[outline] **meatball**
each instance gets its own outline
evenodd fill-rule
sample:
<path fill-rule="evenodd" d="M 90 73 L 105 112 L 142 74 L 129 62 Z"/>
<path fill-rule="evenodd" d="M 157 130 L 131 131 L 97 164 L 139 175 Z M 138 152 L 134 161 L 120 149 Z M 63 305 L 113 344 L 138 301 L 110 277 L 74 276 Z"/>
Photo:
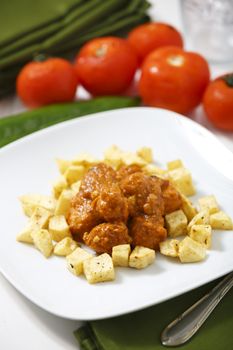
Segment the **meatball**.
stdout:
<path fill-rule="evenodd" d="M 68 218 L 68 222 L 70 227 L 71 232 L 75 235 L 77 239 L 82 240 L 84 232 L 88 232 L 102 221 L 95 209 L 95 204 L 92 200 L 84 198 L 79 192 L 71 201 L 71 206 Z"/>
<path fill-rule="evenodd" d="M 165 215 L 170 213 L 179 209 L 181 209 L 182 205 L 182 199 L 180 194 L 179 193 L 171 183 L 169 182 L 168 186 L 162 191 L 162 195 L 164 202 L 164 213 Z"/>
<path fill-rule="evenodd" d="M 106 188 L 108 188 L 112 183 L 116 183 L 117 182 L 116 177 L 116 171 L 111 167 L 103 163 L 100 163 L 95 166 L 89 169 L 87 173 L 83 179 L 81 183 L 80 190 L 85 198 L 91 199 L 95 199 L 100 193 L 102 191 Z"/>
<path fill-rule="evenodd" d="M 128 198 L 128 203 L 130 216 L 137 216 L 140 214 L 155 215 L 163 215 L 164 211 L 164 205 L 162 196 L 161 185 L 159 178 L 148 176 L 140 172 L 129 175 L 121 181 L 120 186 L 122 190 L 124 195 Z"/>
<path fill-rule="evenodd" d="M 122 223 L 102 223 L 92 229 L 90 233 L 85 233 L 83 237 L 84 242 L 98 253 L 103 253 L 105 252 L 111 254 L 113 247 L 117 245 L 131 243 L 131 239 L 128 234 L 128 230 L 126 225 Z"/>
<path fill-rule="evenodd" d="M 142 172 L 142 170 L 140 166 L 135 164 L 136 165 L 122 166 L 117 172 L 117 180 L 120 181 L 129 175 L 130 175 L 137 172 Z"/>
<path fill-rule="evenodd" d="M 157 250 L 160 242 L 165 240 L 167 236 L 167 232 L 163 225 L 164 225 L 164 220 L 162 216 L 158 217 L 159 216 L 155 216 L 139 215 L 141 216 L 134 217 L 131 222 L 130 226 L 129 233 L 132 238 L 132 243 L 135 247 L 137 245 L 146 247 Z"/>
<path fill-rule="evenodd" d="M 99 197 L 97 199 L 96 205 L 96 209 L 99 215 L 103 220 L 103 221 L 112 222 L 121 221 L 125 223 L 127 222 L 128 216 L 128 201 L 123 195 L 118 185 L 115 185 L 104 191 L 100 193 Z"/>

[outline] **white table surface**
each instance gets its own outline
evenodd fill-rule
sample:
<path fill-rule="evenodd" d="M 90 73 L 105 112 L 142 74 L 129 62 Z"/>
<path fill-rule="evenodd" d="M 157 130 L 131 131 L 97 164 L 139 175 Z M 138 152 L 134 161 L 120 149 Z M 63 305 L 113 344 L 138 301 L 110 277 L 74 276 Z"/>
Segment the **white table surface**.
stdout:
<path fill-rule="evenodd" d="M 33 350 L 39 350 L 43 349 L 56 350 L 74 350 L 79 348 L 77 343 L 72 333 L 81 323 L 76 321 L 71 321 L 54 316 L 42 310 L 29 301 L 13 288 L 4 277 L 0 273 L 0 348 L 6 350 Z M 151 14 L 156 20 L 167 22 L 175 26 L 183 32 L 180 8 L 180 2 L 177 0 L 151 0 L 152 5 Z M 233 152 L 233 134 L 220 132 L 212 127 L 205 118 L 202 109 L 198 108 L 193 114 L 192 118 L 208 128 Z M 9 115 L 25 109 L 17 98 L 13 97 L 0 101 L 0 116 Z M 228 71 L 233 71 L 233 64 L 211 65 L 211 72 L 213 77 Z M 186 47 L 190 48 L 187 43 Z"/>

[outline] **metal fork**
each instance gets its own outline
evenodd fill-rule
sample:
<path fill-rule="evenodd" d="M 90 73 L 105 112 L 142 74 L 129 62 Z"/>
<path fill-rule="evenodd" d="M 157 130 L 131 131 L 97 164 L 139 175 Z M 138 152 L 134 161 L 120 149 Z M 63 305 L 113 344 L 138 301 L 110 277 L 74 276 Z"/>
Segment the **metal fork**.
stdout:
<path fill-rule="evenodd" d="M 205 321 L 221 300 L 230 289 L 233 285 L 233 272 L 231 272 L 210 291 L 178 317 L 166 327 L 163 331 L 161 335 L 161 341 L 163 345 L 168 347 L 177 346 L 183 344 L 189 340 L 198 330 Z"/>

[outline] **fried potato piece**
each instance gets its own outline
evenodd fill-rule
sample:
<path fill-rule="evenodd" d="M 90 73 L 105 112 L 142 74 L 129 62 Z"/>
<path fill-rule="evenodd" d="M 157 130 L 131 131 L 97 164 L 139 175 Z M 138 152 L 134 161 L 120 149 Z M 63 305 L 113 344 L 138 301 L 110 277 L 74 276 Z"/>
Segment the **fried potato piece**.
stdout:
<path fill-rule="evenodd" d="M 99 161 L 99 160 L 91 155 L 92 154 L 86 153 L 81 153 L 76 156 L 76 157 L 72 159 L 71 163 L 74 165 L 81 165 L 85 167 L 85 168 L 89 168 L 89 167 L 94 165 L 100 162 Z"/>
<path fill-rule="evenodd" d="M 83 274 L 83 267 L 84 261 L 93 257 L 93 255 L 92 255 L 83 249 L 79 247 L 78 247 L 70 254 L 66 256 L 67 266 L 70 272 L 77 276 Z"/>
<path fill-rule="evenodd" d="M 114 266 L 121 266 L 125 267 L 129 266 L 129 257 L 131 250 L 130 244 L 122 244 L 120 245 L 114 246 L 112 249 L 112 258 Z"/>
<path fill-rule="evenodd" d="M 151 163 L 153 160 L 153 152 L 151 148 L 149 147 L 143 147 L 137 150 L 137 155 L 141 158 L 147 163 Z"/>
<path fill-rule="evenodd" d="M 138 269 L 142 269 L 148 266 L 154 262 L 156 256 L 154 250 L 149 248 L 140 246 L 136 246 L 130 255 L 129 260 L 129 266 Z"/>
<path fill-rule="evenodd" d="M 210 221 L 210 216 L 208 210 L 203 210 L 199 212 L 192 218 L 193 219 L 189 222 L 188 227 L 188 232 L 190 231 L 192 226 L 194 225 L 198 225 L 202 224 L 204 225 L 208 225 Z"/>
<path fill-rule="evenodd" d="M 16 239 L 21 242 L 28 243 L 33 243 L 33 234 L 41 229 L 44 229 L 48 227 L 49 218 L 52 216 L 51 212 L 47 210 L 42 207 L 38 207 L 34 210 L 33 214 L 29 220 L 28 224 L 25 229 L 24 229 L 17 235 Z"/>
<path fill-rule="evenodd" d="M 68 188 L 68 185 L 66 180 L 64 176 L 62 174 L 55 183 L 54 181 L 54 183 L 52 189 L 53 196 L 57 199 L 58 199 L 62 192 L 64 190 Z"/>
<path fill-rule="evenodd" d="M 182 202 L 181 208 L 186 216 L 189 222 L 190 221 L 191 221 L 193 217 L 197 214 L 197 210 L 196 209 L 193 205 L 191 201 L 185 196 L 181 194 L 181 198 Z"/>
<path fill-rule="evenodd" d="M 232 230 L 233 228 L 232 220 L 225 212 L 221 211 L 218 212 L 211 215 L 210 216 L 210 224 L 213 229 L 228 230 Z"/>
<path fill-rule="evenodd" d="M 159 244 L 160 249 L 160 253 L 166 256 L 173 257 L 178 257 L 179 247 L 179 240 L 173 239 L 167 239 Z"/>
<path fill-rule="evenodd" d="M 74 195 L 72 190 L 65 189 L 67 190 L 63 190 L 57 202 L 57 203 L 54 214 L 57 215 L 64 215 L 67 219 L 70 210 L 71 204 L 71 200 L 73 196 Z"/>
<path fill-rule="evenodd" d="M 59 170 L 61 174 L 64 174 L 68 167 L 71 166 L 72 162 L 71 164 L 71 161 L 62 159 L 56 159 L 56 162 Z"/>
<path fill-rule="evenodd" d="M 215 197 L 214 195 L 210 195 L 198 199 L 199 207 L 200 205 L 200 210 L 208 210 L 210 214 L 213 214 L 219 211 L 219 207 Z"/>
<path fill-rule="evenodd" d="M 44 229 L 40 229 L 40 230 L 34 232 L 33 235 L 33 242 L 36 248 L 47 258 L 52 254 L 53 248 L 52 238 L 51 235 L 48 230 Z"/>
<path fill-rule="evenodd" d="M 164 177 L 164 176 L 167 172 L 167 171 L 153 164 L 148 164 L 146 165 L 142 168 L 145 173 L 150 176 L 153 176 Z"/>
<path fill-rule="evenodd" d="M 33 213 L 37 207 L 41 207 L 51 212 L 52 213 L 54 213 L 56 203 L 55 199 L 49 196 L 34 194 L 27 194 L 29 195 L 24 195 L 19 197 L 20 200 L 25 214 L 26 215 L 30 217 Z"/>
<path fill-rule="evenodd" d="M 75 195 L 79 192 L 81 184 L 81 180 L 77 180 L 79 181 L 74 182 L 71 186 L 72 191 L 76 194 Z"/>
<path fill-rule="evenodd" d="M 175 159 L 177 160 L 169 161 L 167 164 L 167 168 L 169 171 L 172 170 L 179 168 L 183 168 L 184 166 L 181 160 L 179 159 Z"/>
<path fill-rule="evenodd" d="M 54 254 L 60 256 L 65 256 L 69 255 L 78 247 L 78 243 L 75 241 L 70 237 L 65 237 L 55 245 L 54 250 Z"/>
<path fill-rule="evenodd" d="M 61 215 L 55 215 L 57 216 L 52 216 L 49 221 L 49 231 L 51 234 L 53 240 L 58 242 L 62 240 L 63 238 L 67 237 L 71 237 L 69 226 L 67 223 L 65 216 Z"/>
<path fill-rule="evenodd" d="M 74 183 L 82 179 L 86 171 L 84 166 L 80 165 L 70 165 L 66 170 L 64 174 L 64 176 L 66 180 L 70 187 L 73 183 Z"/>
<path fill-rule="evenodd" d="M 182 168 L 177 168 L 168 172 L 168 176 L 169 178 L 177 189 L 183 194 L 187 196 L 191 196 L 195 194 L 196 192 L 195 188 L 194 187 L 191 174 L 188 169 L 184 168 L 180 167 Z"/>
<path fill-rule="evenodd" d="M 33 240 L 31 234 L 31 228 L 29 225 L 21 231 L 20 232 L 17 236 L 16 239 L 18 242 L 27 243 L 33 243 Z"/>
<path fill-rule="evenodd" d="M 110 165 L 115 169 L 119 169 L 119 167 L 123 165 L 122 156 L 122 152 L 116 145 L 112 145 L 112 146 L 105 150 L 104 155 L 104 162 L 105 162 Z"/>
<path fill-rule="evenodd" d="M 203 244 L 201 244 L 187 236 L 179 243 L 179 251 L 178 255 L 182 263 L 198 262 L 204 260 L 206 256 L 206 250 Z"/>
<path fill-rule="evenodd" d="M 166 227 L 168 231 L 168 235 L 172 237 L 176 237 L 187 233 L 187 224 L 188 222 L 186 217 L 183 211 L 182 210 L 178 210 L 166 215 L 165 216 L 165 221 Z"/>
<path fill-rule="evenodd" d="M 112 259 L 110 255 L 106 253 L 102 254 L 97 257 L 94 257 L 90 259 L 84 261 L 83 266 L 84 274 L 88 282 L 91 284 L 108 281 L 111 281 L 115 279 L 115 273 Z"/>
<path fill-rule="evenodd" d="M 191 228 L 189 235 L 192 239 L 206 246 L 206 248 L 210 248 L 211 246 L 211 234 L 212 230 L 210 225 L 193 225 Z"/>

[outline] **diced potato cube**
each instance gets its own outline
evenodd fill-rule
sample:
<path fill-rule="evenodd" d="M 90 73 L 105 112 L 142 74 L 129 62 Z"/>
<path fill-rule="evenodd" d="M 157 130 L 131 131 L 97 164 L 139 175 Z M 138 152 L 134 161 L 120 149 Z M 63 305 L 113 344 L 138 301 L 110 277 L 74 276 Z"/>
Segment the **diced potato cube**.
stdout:
<path fill-rule="evenodd" d="M 85 173 L 85 167 L 81 165 L 70 165 L 72 166 L 68 167 L 64 174 L 64 176 L 68 184 L 70 185 L 77 181 L 82 179 Z"/>
<path fill-rule="evenodd" d="M 208 210 L 203 210 L 201 211 L 195 215 L 189 223 L 188 226 L 188 231 L 190 231 L 192 226 L 195 225 L 208 225 L 210 221 L 210 218 Z"/>
<path fill-rule="evenodd" d="M 129 266 L 129 257 L 131 250 L 130 244 L 122 244 L 120 245 L 114 246 L 112 250 L 112 258 L 114 266 L 125 266 L 125 267 Z"/>
<path fill-rule="evenodd" d="M 200 205 L 200 210 L 208 210 L 210 214 L 211 214 L 215 213 L 219 211 L 219 208 L 216 199 L 214 195 L 209 195 L 211 196 L 206 196 L 198 199 L 199 207 Z"/>
<path fill-rule="evenodd" d="M 98 256 L 84 261 L 83 266 L 84 274 L 87 280 L 90 284 L 92 284 L 100 282 L 111 281 L 115 279 L 115 273 L 112 259 L 109 254 L 105 253 Z"/>
<path fill-rule="evenodd" d="M 16 236 L 17 241 L 28 243 L 33 243 L 34 232 L 35 233 L 37 233 L 40 229 L 44 229 L 48 227 L 49 218 L 51 217 L 51 212 L 41 207 L 37 207 L 34 211 L 33 214 L 29 220 L 28 224 L 25 229 L 24 229 L 19 233 L 17 237 Z"/>
<path fill-rule="evenodd" d="M 233 229 L 232 219 L 224 212 L 222 211 L 220 211 L 211 215 L 210 216 L 210 224 L 213 229 L 228 230 L 229 230 Z"/>
<path fill-rule="evenodd" d="M 183 168 L 184 167 L 182 161 L 180 159 L 176 159 L 176 160 L 171 161 L 167 163 L 167 167 L 169 171 L 172 170 L 179 168 Z"/>
<path fill-rule="evenodd" d="M 78 247 L 78 243 L 75 241 L 70 237 L 65 237 L 59 242 L 55 245 L 54 250 L 54 254 L 60 256 L 65 256 L 69 255 Z"/>
<path fill-rule="evenodd" d="M 197 212 L 196 208 L 192 205 L 191 201 L 185 196 L 181 194 L 182 202 L 182 209 L 188 220 L 189 221 L 191 221 L 193 217 L 197 214 Z"/>
<path fill-rule="evenodd" d="M 55 199 L 49 196 L 33 194 L 28 194 L 30 195 L 24 195 L 19 197 L 20 200 L 25 214 L 26 215 L 30 217 L 33 213 L 35 211 L 36 207 L 41 207 L 51 212 L 52 213 L 54 212 L 56 203 Z"/>
<path fill-rule="evenodd" d="M 66 217 L 67 217 L 70 209 L 71 201 L 72 198 L 74 194 L 72 190 L 63 190 L 57 202 L 57 204 L 55 210 L 55 215 L 63 215 Z"/>
<path fill-rule="evenodd" d="M 69 230 L 69 225 L 67 224 L 65 216 L 61 215 L 55 215 L 57 216 L 52 216 L 49 221 L 49 231 L 51 234 L 53 240 L 58 242 L 62 240 L 63 238 L 67 237 L 71 237 L 70 228 Z"/>
<path fill-rule="evenodd" d="M 83 274 L 83 264 L 85 260 L 92 258 L 92 255 L 86 251 L 79 247 L 78 247 L 70 254 L 66 256 L 67 264 L 68 269 L 75 275 L 77 276 Z"/>
<path fill-rule="evenodd" d="M 71 188 L 72 190 L 75 194 L 78 193 L 81 185 L 81 180 L 80 180 L 76 182 L 71 185 Z"/>
<path fill-rule="evenodd" d="M 191 228 L 189 235 L 192 239 L 206 246 L 206 248 L 210 248 L 211 246 L 211 232 L 212 230 L 210 225 L 193 225 Z"/>
<path fill-rule="evenodd" d="M 129 266 L 138 269 L 142 269 L 153 263 L 155 259 L 155 251 L 152 249 L 140 246 L 136 246 L 130 255 L 129 260 Z"/>
<path fill-rule="evenodd" d="M 187 236 L 179 243 L 179 251 L 178 255 L 182 263 L 197 262 L 205 259 L 206 255 L 206 250 L 204 246 L 196 241 Z"/>
<path fill-rule="evenodd" d="M 187 224 L 188 222 L 186 217 L 183 211 L 182 210 L 178 210 L 166 215 L 165 214 L 165 219 L 166 227 L 168 231 L 168 235 L 172 237 L 176 237 L 187 233 Z"/>
<path fill-rule="evenodd" d="M 128 165 L 126 166 L 132 165 L 136 165 L 143 166 L 147 164 L 147 163 L 144 159 L 140 157 L 136 154 L 129 152 L 124 152 L 121 157 L 123 164 Z"/>
<path fill-rule="evenodd" d="M 33 243 L 33 240 L 31 234 L 31 228 L 32 227 L 28 226 L 24 229 L 17 235 L 16 240 L 20 242 L 27 243 Z"/>
<path fill-rule="evenodd" d="M 62 174 L 57 181 L 53 184 L 53 189 L 52 187 L 53 194 L 56 199 L 58 199 L 61 193 L 64 189 L 67 189 L 68 185 L 66 180 L 64 176 Z"/>
<path fill-rule="evenodd" d="M 90 166 L 95 164 L 99 162 L 99 160 L 95 158 L 91 155 L 88 153 L 82 153 L 78 155 L 73 159 L 72 160 L 72 164 L 77 165 L 83 165 L 85 167 L 90 167 Z"/>
<path fill-rule="evenodd" d="M 29 226 L 31 229 L 31 233 L 33 236 L 33 232 L 37 231 L 40 229 L 44 229 L 48 227 L 49 218 L 52 216 L 51 212 L 41 207 L 37 207 L 33 213 L 29 221 Z"/>
<path fill-rule="evenodd" d="M 41 229 L 33 233 L 33 241 L 38 250 L 40 250 L 43 255 L 47 258 L 48 257 L 52 254 L 53 248 L 52 238 L 51 235 L 48 230 L 44 229 Z"/>
<path fill-rule="evenodd" d="M 104 155 L 104 161 L 115 168 L 116 169 L 117 169 L 123 164 L 122 157 L 122 151 L 116 146 L 114 145 L 105 150 Z"/>
<path fill-rule="evenodd" d="M 166 256 L 174 257 L 178 257 L 179 243 L 179 241 L 175 239 L 168 239 L 159 243 L 160 249 L 160 253 Z"/>
<path fill-rule="evenodd" d="M 147 162 L 147 163 L 151 163 L 153 160 L 153 153 L 151 148 L 147 147 L 143 147 L 137 150 L 137 155 Z"/>
<path fill-rule="evenodd" d="M 166 172 L 165 170 L 160 168 L 153 164 L 147 164 L 147 165 L 143 167 L 143 169 L 147 175 L 148 174 L 150 176 L 156 175 L 154 176 L 163 176 Z"/>
<path fill-rule="evenodd" d="M 71 164 L 71 161 L 62 159 L 56 159 L 57 164 L 60 172 L 62 174 L 64 174 L 68 167 L 71 166 L 72 162 Z"/>
<path fill-rule="evenodd" d="M 183 167 L 169 171 L 168 174 L 169 178 L 178 190 L 183 194 L 187 196 L 191 196 L 195 194 L 197 192 L 196 191 L 193 184 L 192 179 L 191 173 L 185 168 L 181 168 Z"/>

